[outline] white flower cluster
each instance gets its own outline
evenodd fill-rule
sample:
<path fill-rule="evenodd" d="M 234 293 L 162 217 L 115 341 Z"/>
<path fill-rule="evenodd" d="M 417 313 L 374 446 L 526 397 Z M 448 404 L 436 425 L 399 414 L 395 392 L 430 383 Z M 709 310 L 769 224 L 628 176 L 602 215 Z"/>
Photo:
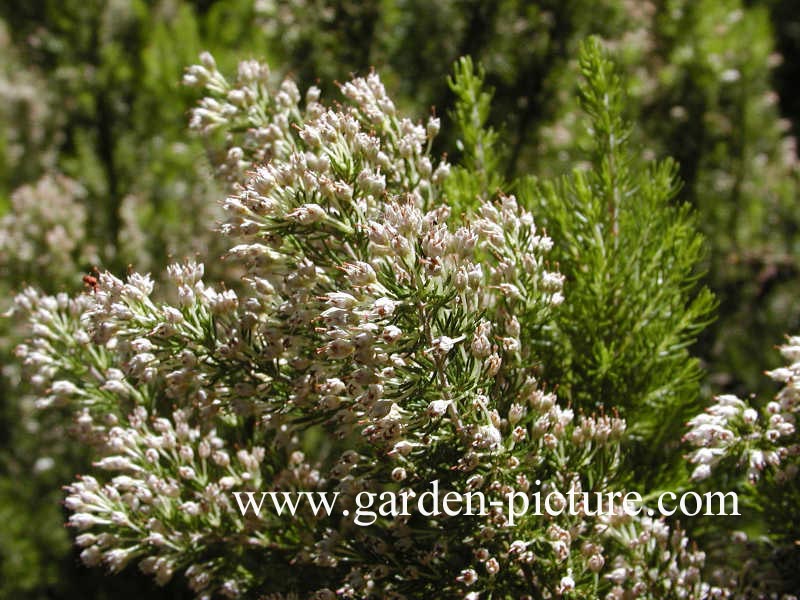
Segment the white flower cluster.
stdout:
<path fill-rule="evenodd" d="M 615 542 L 628 549 L 628 553 L 616 555 L 605 578 L 614 584 L 606 598 L 616 600 L 632 598 L 730 598 L 727 590 L 702 583 L 701 573 L 705 560 L 705 553 L 690 545 L 689 540 L 679 527 L 672 529 L 662 520 L 645 516 L 636 519 L 620 513 L 607 519 L 609 534 Z"/>
<path fill-rule="evenodd" d="M 220 175 L 232 181 L 240 181 L 247 169 L 274 159 L 285 159 L 291 147 L 293 135 L 291 125 L 300 122 L 301 116 L 297 108 L 300 97 L 296 84 L 290 79 L 285 79 L 276 92 L 270 87 L 271 73 L 268 65 L 254 61 L 240 62 L 235 84 L 231 84 L 218 70 L 214 58 L 206 52 L 201 55 L 201 64 L 190 66 L 183 79 L 184 85 L 203 89 L 212 94 L 203 98 L 191 113 L 189 128 L 205 136 L 211 136 L 219 130 L 225 130 L 225 149 L 221 154 L 217 151 L 213 152 L 212 162 L 217 165 Z"/>
<path fill-rule="evenodd" d="M 96 258 L 96 249 L 86 242 L 88 214 L 84 203 L 86 192 L 80 184 L 62 175 L 46 175 L 34 184 L 20 187 L 12 194 L 10 211 L 0 219 L 0 271 L 7 280 L 23 283 L 32 279 L 47 282 L 55 288 L 69 281 L 80 283 L 80 272 Z"/>
<path fill-rule="evenodd" d="M 625 423 L 618 417 L 577 415 L 537 382 L 537 331 L 548 324 L 550 312 L 561 304 L 563 279 L 544 259 L 553 243 L 512 196 L 499 195 L 472 214 L 450 215 L 443 189 L 449 166 L 429 155 L 438 120 L 421 125 L 399 115 L 376 74 L 343 84 L 344 103 L 326 107 L 312 88 L 303 107 L 293 83 L 271 90 L 266 66 L 244 62 L 236 86 L 228 85 L 208 55 L 186 77 L 209 91 L 192 117 L 193 126 L 208 131 L 250 126 L 225 175 L 240 183 L 224 204 L 228 218 L 220 232 L 235 240 L 227 258 L 247 268 L 242 289 L 218 289 L 203 282 L 203 265 L 185 262 L 168 268 L 175 303 L 156 301 L 151 278 L 133 273 L 124 281 L 104 272 L 93 290 L 73 300 L 40 298 L 32 291 L 18 297 L 18 307 L 29 314 L 35 338 L 18 350 L 39 384 L 42 405 L 66 404 L 74 408 L 77 432 L 99 453 L 96 477 L 83 476 L 69 488 L 68 504 L 86 564 L 104 564 L 114 572 L 134 561 L 161 584 L 182 570 L 198 598 L 296 592 L 315 597 L 482 597 L 497 589 L 515 597 L 553 597 L 611 589 L 611 597 L 646 597 L 666 588 L 677 597 L 699 597 L 703 588 L 694 570 L 703 557 L 685 551 L 686 538 L 657 521 L 592 516 L 587 510 L 554 522 L 529 516 L 510 528 L 502 508 L 492 506 L 485 517 L 400 516 L 360 528 L 351 514 L 244 517 L 232 506 L 232 491 L 339 491 L 343 508 L 350 509 L 358 492 L 422 492 L 436 479 L 446 491 L 480 491 L 500 505 L 509 493 L 533 488 L 612 490 Z"/>
<path fill-rule="evenodd" d="M 689 462 L 696 465 L 692 475 L 693 480 L 702 480 L 708 478 L 715 467 L 724 461 L 747 469 L 748 479 L 753 482 L 759 480 L 764 470 L 769 467 L 773 468 L 775 480 L 780 483 L 796 479 L 798 471 L 797 458 L 800 454 L 800 444 L 797 437 L 796 424 L 797 415 L 800 410 L 800 337 L 792 337 L 780 350 L 789 365 L 766 373 L 775 381 L 785 385 L 774 399 L 761 408 L 732 395 L 717 396 L 715 403 L 702 414 L 695 417 L 688 423 L 690 428 L 683 440 L 696 448 L 688 456 Z"/>
<path fill-rule="evenodd" d="M 214 429 L 203 430 L 190 424 L 192 414 L 181 408 L 169 417 L 150 418 L 145 407 L 137 406 L 127 420 L 127 427 L 112 426 L 105 438 L 109 453 L 94 465 L 100 470 L 114 475 L 103 485 L 93 476 L 83 476 L 69 488 L 65 504 L 73 513 L 68 523 L 80 532 L 76 541 L 83 550 L 80 556 L 88 566 L 103 564 L 116 573 L 133 560 L 138 560 L 140 569 L 162 585 L 200 549 L 227 544 L 240 544 L 268 552 L 271 545 L 291 543 L 291 530 L 275 516 L 275 523 L 249 521 L 234 509 L 231 491 L 242 488 L 264 490 L 313 489 L 319 480 L 318 474 L 304 463 L 302 453 L 294 452 L 286 469 L 273 471 L 276 462 L 259 446 L 233 451 Z M 252 582 L 248 574 L 237 570 L 235 555 L 223 555 L 194 561 L 185 570 L 189 585 L 199 598 L 211 598 L 214 591 L 224 597 L 237 598 Z M 263 472 L 275 472 L 272 482 L 264 481 Z M 296 524 L 314 515 L 297 514 Z"/>

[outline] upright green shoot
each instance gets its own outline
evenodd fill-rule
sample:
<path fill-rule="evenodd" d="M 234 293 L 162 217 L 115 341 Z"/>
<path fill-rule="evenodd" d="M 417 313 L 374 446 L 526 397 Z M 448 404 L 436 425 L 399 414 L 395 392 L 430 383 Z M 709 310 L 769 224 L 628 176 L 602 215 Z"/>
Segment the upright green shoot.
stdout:
<path fill-rule="evenodd" d="M 522 191 L 537 218 L 556 242 L 555 255 L 566 278 L 565 295 L 569 298 L 551 331 L 552 352 L 543 359 L 544 378 L 560 385 L 560 394 L 570 399 L 577 409 L 617 411 L 628 420 L 631 442 L 637 451 L 627 454 L 646 487 L 675 483 L 675 477 L 664 478 L 678 450 L 684 422 L 698 406 L 700 366 L 689 350 L 697 335 L 710 320 L 716 302 L 709 290 L 697 286 L 704 245 L 688 205 L 676 205 L 673 200 L 679 188 L 674 161 L 667 160 L 645 165 L 629 142 L 630 128 L 623 115 L 625 103 L 623 83 L 597 41 L 591 38 L 582 48 L 580 66 L 584 81 L 581 87 L 581 100 L 594 141 L 588 170 L 578 170 L 558 181 L 541 183 L 528 180 Z"/>

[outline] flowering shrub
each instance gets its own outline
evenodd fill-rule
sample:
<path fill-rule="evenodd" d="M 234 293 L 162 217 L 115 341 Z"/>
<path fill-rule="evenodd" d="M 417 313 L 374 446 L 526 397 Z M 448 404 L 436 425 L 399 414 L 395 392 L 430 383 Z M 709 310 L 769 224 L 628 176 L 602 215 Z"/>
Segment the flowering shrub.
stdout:
<path fill-rule="evenodd" d="M 785 384 L 777 396 L 759 411 L 734 395 L 723 395 L 716 397 L 715 402 L 702 414 L 695 417 L 689 422 L 690 430 L 685 436 L 685 441 L 696 448 L 689 456 L 689 461 L 696 466 L 691 476 L 696 480 L 704 480 L 712 474 L 712 470 L 725 460 L 733 461 L 736 467 L 747 466 L 747 478 L 752 482 L 758 482 L 765 468 L 769 467 L 778 482 L 794 480 L 798 466 L 791 462 L 782 469 L 780 464 L 788 457 L 796 456 L 800 448 L 794 438 L 800 378 L 800 338 L 790 338 L 789 343 L 781 348 L 782 355 L 791 362 L 790 366 L 773 370 L 767 373 L 773 380 Z"/>
<path fill-rule="evenodd" d="M 300 595 L 318 597 L 629 597 L 682 598 L 724 593 L 701 582 L 702 553 L 691 547 L 681 530 L 645 515 L 594 514 L 587 508 L 557 518 L 521 517 L 513 527 L 501 509 L 476 518 L 401 516 L 361 528 L 350 515 L 301 510 L 293 517 L 266 514 L 259 520 L 236 509 L 233 492 L 339 491 L 347 507 L 359 492 L 424 491 L 435 480 L 446 491 L 482 490 L 490 500 L 534 488 L 603 492 L 626 487 L 620 459 L 627 424 L 614 410 L 574 412 L 540 376 L 545 331 L 569 302 L 569 285 L 547 257 L 556 244 L 512 195 L 492 190 L 473 207 L 462 197 L 455 214 L 448 203 L 453 171 L 468 179 L 478 163 L 455 168 L 430 153 L 441 122 L 432 116 L 423 125 L 401 115 L 375 72 L 341 85 L 342 102 L 323 103 L 316 87 L 302 95 L 290 79 L 275 86 L 266 65 L 245 61 L 231 84 L 206 53 L 185 79 L 208 93 L 191 115 L 191 127 L 223 143 L 218 171 L 232 185 L 219 231 L 229 246 L 225 259 L 244 268 L 242 283 L 234 289 L 207 282 L 200 262 L 175 263 L 166 270 L 171 290 L 157 291 L 150 276 L 133 272 L 123 280 L 105 271 L 85 294 L 45 296 L 30 288 L 16 297 L 15 310 L 30 320 L 33 338 L 18 348 L 45 410 L 64 406 L 74 414 L 74 433 L 96 454 L 95 471 L 69 485 L 66 503 L 84 563 L 117 572 L 134 563 L 162 585 L 181 572 L 198 598 Z M 620 86 L 592 43 L 583 52 L 590 112 L 599 133 L 620 107 L 591 103 Z M 457 88 L 472 85 L 465 65 L 452 83 Z"/>
<path fill-rule="evenodd" d="M 739 550 L 727 551 L 727 577 L 732 587 L 736 586 L 746 596 L 756 597 L 772 590 L 796 592 L 798 558 L 796 544 L 796 533 L 787 522 L 798 515 L 799 499 L 798 477 L 800 448 L 796 426 L 800 397 L 800 337 L 791 337 L 779 350 L 788 364 L 767 373 L 772 380 L 781 383 L 782 387 L 773 400 L 763 403 L 754 398 L 744 400 L 729 394 L 718 396 L 706 410 L 689 421 L 684 441 L 691 450 L 686 458 L 694 467 L 692 478 L 697 481 L 726 482 L 728 486 L 738 483 L 756 513 L 768 523 L 767 537 L 753 539 L 740 529 L 729 536 Z M 756 568 L 763 570 L 760 576 L 751 573 Z"/>
<path fill-rule="evenodd" d="M 154 305 L 182 308 L 190 284 L 172 284 L 166 266 L 188 256 L 204 262 L 203 286 L 242 306 L 252 295 L 256 271 L 245 256 L 216 260 L 234 245 L 273 244 L 259 215 L 244 214 L 223 236 L 209 227 L 224 213 L 220 197 L 238 198 L 256 173 L 285 164 L 297 150 L 323 156 L 296 132 L 314 119 L 296 95 L 314 83 L 324 99 L 339 98 L 336 80 L 377 64 L 396 111 L 424 129 L 432 173 L 446 150 L 448 163 L 421 215 L 449 206 L 447 240 L 462 226 L 473 228 L 484 204 L 503 209 L 501 189 L 535 218 L 535 234 L 553 241 L 536 253 L 540 275 L 561 273 L 565 301 L 526 314 L 515 300 L 519 350 L 506 351 L 502 326 L 483 331 L 492 351 L 504 362 L 494 379 L 520 372 L 573 417 L 567 431 L 588 415 L 626 425 L 604 449 L 620 466 L 574 465 L 574 457 L 556 458 L 579 473 L 583 490 L 633 489 L 651 500 L 664 490 L 737 490 L 743 499 L 741 518 L 680 520 L 707 555 L 704 577 L 741 598 L 762 597 L 799 590 L 794 442 L 792 412 L 766 413 L 774 382 L 759 370 L 778 366 L 779 352 L 767 348 L 784 330 L 798 330 L 797 291 L 797 122 L 797 12 L 790 0 L 720 0 L 428 1 L 277 0 L 37 1 L 0 3 L 0 240 L 0 313 L 29 284 L 65 307 L 95 264 L 115 274 L 152 272 Z M 160 591 L 135 566 L 153 551 L 145 545 L 117 578 L 84 568 L 70 547 L 60 489 L 79 473 L 93 473 L 101 487 L 111 477 L 89 466 L 108 454 L 107 432 L 86 429 L 107 411 L 98 406 L 85 415 L 68 388 L 21 369 L 12 348 L 44 344 L 49 325 L 26 330 L 26 318 L 0 319 L 0 599 L 189 597 L 181 571 Z M 657 552 L 674 552 L 686 538 L 681 532 L 667 539 L 657 520 L 590 543 L 589 567 L 597 568 L 598 590 L 590 592 L 574 567 L 577 592 L 593 596 L 645 579 Z M 327 479 L 320 491 L 339 489 L 328 474 L 353 440 L 332 440 L 338 424 L 292 413 L 290 426 L 309 464 Z M 577 90 L 585 77 L 602 79 L 607 69 L 578 68 L 578 44 L 587 34 L 599 34 L 628 83 L 624 98 L 599 80 L 588 87 L 605 91 L 591 101 Z M 191 413 L 199 402 L 176 390 L 167 396 L 157 376 L 143 422 L 151 436 L 160 417 L 209 433 Z M 456 489 L 460 480 L 440 476 L 458 456 L 442 452 L 417 476 L 407 463 L 431 456 L 420 453 L 391 463 L 403 481 L 370 479 L 371 490 L 422 489 L 429 475 Z M 211 420 L 232 461 L 242 446 L 271 448 L 260 409 L 247 419 Z M 506 578 L 510 562 L 481 545 L 475 555 L 473 593 L 495 580 L 493 595 L 537 593 L 535 587 L 518 592 Z M 335 588 L 353 559 L 339 548 L 335 570 L 279 572 L 285 589 L 306 590 L 312 581 Z M 452 375 L 482 321 L 454 325 L 447 367 Z M 575 487 L 531 466 L 521 458 L 531 490 Z M 204 380 L 189 385 L 192 393 L 241 382 L 208 366 Z M 105 395 L 108 408 L 127 429 L 135 401 Z M 518 390 L 509 387 L 477 388 L 509 423 L 512 409 L 498 390 Z M 108 362 L 138 391 L 144 384 L 129 375 L 129 357 L 109 348 Z M 258 62 L 235 63 L 242 57 L 265 56 L 296 82 L 283 84 Z M 413 531 L 450 539 L 444 525 L 415 518 Z M 517 519 L 518 542 L 535 538 L 542 530 L 531 518 Z M 321 332 L 314 331 L 307 358 L 328 364 Z M 446 570 L 440 557 L 425 570 L 460 576 L 450 542 Z M 244 596 L 267 590 L 262 568 L 243 562 L 255 579 Z M 642 526 L 650 537 L 646 557 L 628 548 Z M 181 79 L 182 68 L 204 48 L 212 48 L 220 68 L 206 56 Z M 86 386 L 83 358 L 60 380 Z M 190 118 L 195 140 L 186 135 L 183 117 L 199 92 L 206 96 Z M 485 238 L 471 261 L 485 270 L 493 259 Z M 540 560 L 524 568 L 550 582 L 558 578 Z M 560 519 L 575 554 L 586 537 Z M 403 195 L 381 166 L 387 191 L 375 200 Z M 442 122 L 435 138 L 426 129 L 431 105 Z M 695 280 L 711 288 L 721 304 L 710 328 L 712 299 Z M 246 409 L 251 401 L 229 390 L 223 401 Z M 390 451 L 358 448 L 359 454 L 379 463 Z M 357 439 L 372 406 L 355 410 Z M 110 549 L 92 544 L 86 558 L 91 565 Z M 187 542 L 172 558 L 184 566 L 194 546 Z M 508 316 L 487 308 L 487 323 L 505 324 Z M 350 291 L 360 311 L 376 297 Z M 698 419 L 704 396 L 724 394 Z M 235 553 L 226 532 L 214 549 Z M 18 317 L 39 300 L 22 295 Z M 323 534 L 299 523 L 296 530 L 320 540 Z M 449 248 L 440 256 L 445 274 L 452 265 Z M 427 588 L 406 578 L 409 596 Z M 383 139 L 374 125 L 361 125 L 361 132 Z M 622 112 L 636 127 L 606 117 Z M 464 517 L 466 532 L 485 523 Z M 92 444 L 75 443 L 69 432 L 92 439 Z M 330 212 L 328 199 L 306 201 Z M 338 531 L 340 520 L 316 519 Z M 383 521 L 359 533 L 383 531 Z M 668 568 L 681 574 L 686 558 Z M 382 208 L 371 218 L 386 225 Z M 272 307 L 250 311 L 261 319 Z M 314 291 L 325 298 L 339 287 Z M 304 479 L 298 490 L 318 489 Z M 294 463 L 288 455 L 274 469 Z M 605 97 L 616 107 L 604 113 Z M 268 564 L 287 565 L 282 555 Z"/>
<path fill-rule="evenodd" d="M 0 271 L 7 280 L 28 281 L 35 277 L 49 282 L 49 289 L 53 290 L 76 277 L 86 265 L 97 261 L 96 250 L 85 243 L 87 220 L 86 208 L 82 203 L 86 191 L 76 182 L 64 176 L 45 176 L 34 185 L 19 187 L 11 197 L 12 211 L 0 219 Z M 53 256 L 60 256 L 61 260 L 54 262 Z"/>

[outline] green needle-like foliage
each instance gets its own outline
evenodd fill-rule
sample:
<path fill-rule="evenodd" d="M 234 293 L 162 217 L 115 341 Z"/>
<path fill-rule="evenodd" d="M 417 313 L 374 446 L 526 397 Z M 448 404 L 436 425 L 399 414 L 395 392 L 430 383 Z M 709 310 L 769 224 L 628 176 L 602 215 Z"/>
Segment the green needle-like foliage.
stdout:
<path fill-rule="evenodd" d="M 700 367 L 688 350 L 700 330 L 709 322 L 715 304 L 711 292 L 697 286 L 697 267 L 705 248 L 689 207 L 672 202 L 678 190 L 675 163 L 669 160 L 644 165 L 629 142 L 630 127 L 624 119 L 625 97 L 622 82 L 596 40 L 590 40 L 583 46 L 580 65 L 585 80 L 581 87 L 581 98 L 595 142 L 591 155 L 591 167 L 554 182 L 527 181 L 522 190 L 539 221 L 558 242 L 554 256 L 566 278 L 566 292 L 571 300 L 559 313 L 552 335 L 552 351 L 545 357 L 543 368 L 546 380 L 560 383 L 560 393 L 581 410 L 617 411 L 630 422 L 631 439 L 637 450 L 630 455 L 631 464 L 646 482 L 655 483 L 668 466 L 667 459 L 675 455 L 685 420 L 698 406 Z"/>
<path fill-rule="evenodd" d="M 474 208 L 492 196 L 505 183 L 501 174 L 503 157 L 498 147 L 498 133 L 488 125 L 493 95 L 493 91 L 485 86 L 485 73 L 482 67 L 476 69 L 471 58 L 467 56 L 459 59 L 455 64 L 453 76 L 447 80 L 457 100 L 451 116 L 459 132 L 457 147 L 461 154 L 459 166 L 455 167 L 448 183 L 448 194 L 456 208 Z"/>

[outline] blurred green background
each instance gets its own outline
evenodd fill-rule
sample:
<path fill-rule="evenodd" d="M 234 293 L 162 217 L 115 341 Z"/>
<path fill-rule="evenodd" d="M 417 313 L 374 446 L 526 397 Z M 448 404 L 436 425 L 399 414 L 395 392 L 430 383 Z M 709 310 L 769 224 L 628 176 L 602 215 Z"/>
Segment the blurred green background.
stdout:
<path fill-rule="evenodd" d="M 635 142 L 644 156 L 677 158 L 684 184 L 679 199 L 694 204 L 708 242 L 705 279 L 720 301 L 717 319 L 694 348 L 707 372 L 704 394 L 774 392 L 762 371 L 780 364 L 775 348 L 785 333 L 800 331 L 800 212 L 797 208 L 799 173 L 795 136 L 800 130 L 800 6 L 796 0 L 550 0 L 537 2 L 456 0 L 339 0 L 31 0 L 0 3 L 0 311 L 10 303 L 10 295 L 30 284 L 51 292 L 80 292 L 83 275 L 96 265 L 123 274 L 129 267 L 158 274 L 172 257 L 219 255 L 212 229 L 224 190 L 212 180 L 208 150 L 186 131 L 187 112 L 196 98 L 180 86 L 182 71 L 204 50 L 212 51 L 222 71 L 234 72 L 239 59 L 266 59 L 277 72 L 292 74 L 301 87 L 318 84 L 326 95 L 335 95 L 335 82 L 374 67 L 403 107 L 422 119 L 433 108 L 446 122 L 455 100 L 446 80 L 455 59 L 465 54 L 482 64 L 495 95 L 489 123 L 500 133 L 506 177 L 560 175 L 584 160 L 588 133 L 581 128 L 576 100 L 578 44 L 589 34 L 600 35 L 631 83 L 628 116 L 635 124 Z M 65 441 L 70 422 L 60 414 L 35 415 L 34 401 L 12 355 L 22 337 L 15 324 L 4 318 L 0 332 L 0 599 L 189 597 L 180 582 L 161 590 L 133 571 L 111 578 L 81 567 L 65 530 L 60 488 L 87 464 L 81 449 Z M 459 142 L 444 135 L 437 150 L 457 157 Z M 211 265 L 211 277 L 226 278 Z"/>

